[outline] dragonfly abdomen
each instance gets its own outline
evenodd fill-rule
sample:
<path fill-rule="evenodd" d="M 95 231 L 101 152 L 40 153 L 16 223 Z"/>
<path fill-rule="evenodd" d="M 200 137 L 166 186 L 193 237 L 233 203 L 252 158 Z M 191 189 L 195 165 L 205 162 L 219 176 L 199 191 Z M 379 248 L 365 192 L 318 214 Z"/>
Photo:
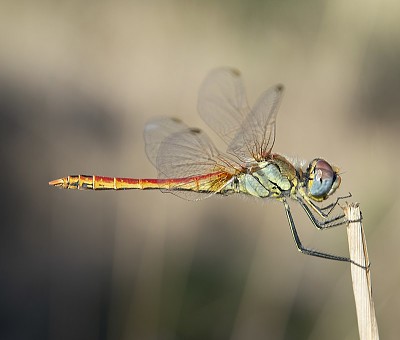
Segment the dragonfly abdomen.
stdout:
<path fill-rule="evenodd" d="M 66 177 L 49 182 L 49 185 L 59 187 L 65 189 L 94 190 L 120 190 L 139 189 L 143 190 L 150 189 L 159 189 L 165 187 L 156 179 L 140 179 L 128 178 L 110 177 L 91 175 L 71 175 Z"/>
<path fill-rule="evenodd" d="M 49 185 L 65 189 L 94 190 L 128 190 L 132 189 L 147 190 L 155 189 L 188 191 L 217 193 L 223 188 L 232 176 L 231 174 L 224 172 L 211 173 L 211 174 L 182 178 L 160 179 L 143 179 L 114 177 L 110 177 L 91 175 L 72 175 L 58 179 L 49 182 Z"/>

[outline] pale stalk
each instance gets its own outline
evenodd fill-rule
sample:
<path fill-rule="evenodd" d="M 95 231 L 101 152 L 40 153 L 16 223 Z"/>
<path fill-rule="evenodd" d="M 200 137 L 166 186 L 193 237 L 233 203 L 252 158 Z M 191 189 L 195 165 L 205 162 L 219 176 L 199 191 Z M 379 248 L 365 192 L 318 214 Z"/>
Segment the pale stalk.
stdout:
<path fill-rule="evenodd" d="M 359 334 L 361 340 L 374 340 L 379 339 L 378 327 L 377 325 L 373 300 L 372 298 L 371 269 L 367 251 L 367 245 L 363 228 L 361 214 L 358 203 L 351 203 L 343 207 L 347 220 L 349 221 L 347 229 L 349 247 L 350 259 L 356 263 L 366 267 L 368 269 L 364 269 L 354 264 L 351 264 L 351 274 L 356 307 Z"/>

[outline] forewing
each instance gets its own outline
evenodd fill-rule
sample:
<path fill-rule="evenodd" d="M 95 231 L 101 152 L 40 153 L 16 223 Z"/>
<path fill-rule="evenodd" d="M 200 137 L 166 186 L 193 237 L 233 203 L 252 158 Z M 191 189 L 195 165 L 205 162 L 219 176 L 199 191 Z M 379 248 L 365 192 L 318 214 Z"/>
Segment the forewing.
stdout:
<path fill-rule="evenodd" d="M 249 108 L 245 91 L 239 71 L 229 68 L 220 68 L 213 71 L 207 76 L 200 89 L 199 95 L 198 106 L 199 113 L 202 118 L 228 145 L 227 152 L 235 156 L 241 161 L 245 163 L 264 160 L 271 151 L 275 140 L 275 129 L 276 117 L 283 91 L 283 86 L 278 85 L 268 90 L 262 94 L 253 109 Z"/>
<path fill-rule="evenodd" d="M 206 78 L 200 88 L 198 100 L 198 111 L 203 120 L 229 145 L 237 134 L 244 119 L 250 110 L 247 103 L 246 94 L 240 74 L 238 70 L 230 68 L 219 68 L 212 71 Z"/>
<path fill-rule="evenodd" d="M 265 160 L 271 152 L 275 140 L 276 124 L 276 118 L 283 91 L 283 85 L 277 85 L 264 92 L 259 98 L 252 110 L 249 113 L 242 123 L 240 128 L 228 147 L 227 152 L 234 155 L 244 162 L 250 162 L 254 160 L 259 161 Z"/>

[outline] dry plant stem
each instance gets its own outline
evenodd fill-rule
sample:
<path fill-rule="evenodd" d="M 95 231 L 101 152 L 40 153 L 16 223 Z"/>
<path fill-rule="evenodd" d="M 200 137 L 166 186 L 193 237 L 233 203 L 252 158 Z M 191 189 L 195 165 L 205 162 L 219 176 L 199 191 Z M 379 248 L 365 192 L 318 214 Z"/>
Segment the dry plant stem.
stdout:
<path fill-rule="evenodd" d="M 349 222 L 347 229 L 350 257 L 352 261 L 367 267 L 367 270 L 352 264 L 351 267 L 351 274 L 356 307 L 359 333 L 361 340 L 372 340 L 379 339 L 378 330 L 372 296 L 372 291 L 369 262 L 366 242 L 359 205 L 356 203 L 351 203 L 343 207 L 346 217 Z"/>

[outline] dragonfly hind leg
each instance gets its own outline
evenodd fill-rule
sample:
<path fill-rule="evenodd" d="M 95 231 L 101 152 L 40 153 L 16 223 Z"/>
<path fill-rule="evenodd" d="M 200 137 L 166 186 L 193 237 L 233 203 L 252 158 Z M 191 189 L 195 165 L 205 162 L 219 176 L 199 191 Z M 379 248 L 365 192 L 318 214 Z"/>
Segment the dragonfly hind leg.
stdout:
<path fill-rule="evenodd" d="M 319 251 L 304 247 L 301 242 L 291 213 L 290 208 L 286 200 L 283 200 L 283 202 L 290 227 L 291 231 L 293 237 L 298 250 L 302 253 L 308 255 L 322 258 L 332 260 L 344 262 L 348 262 L 353 264 L 364 269 L 367 269 L 367 267 L 359 264 L 347 257 L 339 256 Z M 340 224 L 335 224 L 338 225 Z"/>

